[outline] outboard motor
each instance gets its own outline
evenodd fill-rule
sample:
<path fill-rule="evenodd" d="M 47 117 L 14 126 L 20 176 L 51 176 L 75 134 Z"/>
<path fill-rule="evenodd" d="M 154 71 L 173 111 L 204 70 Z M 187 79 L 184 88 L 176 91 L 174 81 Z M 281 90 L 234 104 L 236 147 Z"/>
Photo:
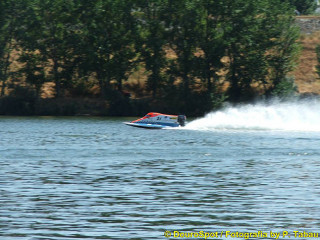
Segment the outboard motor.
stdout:
<path fill-rule="evenodd" d="M 184 125 L 185 127 L 186 116 L 184 115 L 178 115 L 178 121 L 179 125 L 183 127 Z"/>

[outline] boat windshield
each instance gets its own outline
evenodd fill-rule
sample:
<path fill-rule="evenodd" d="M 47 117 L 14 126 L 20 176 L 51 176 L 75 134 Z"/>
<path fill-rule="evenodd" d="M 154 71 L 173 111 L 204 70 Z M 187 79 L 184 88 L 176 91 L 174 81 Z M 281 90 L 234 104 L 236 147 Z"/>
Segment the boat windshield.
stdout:
<path fill-rule="evenodd" d="M 146 114 L 144 118 L 146 118 L 155 117 L 159 115 L 159 113 L 149 112 L 150 113 Z"/>

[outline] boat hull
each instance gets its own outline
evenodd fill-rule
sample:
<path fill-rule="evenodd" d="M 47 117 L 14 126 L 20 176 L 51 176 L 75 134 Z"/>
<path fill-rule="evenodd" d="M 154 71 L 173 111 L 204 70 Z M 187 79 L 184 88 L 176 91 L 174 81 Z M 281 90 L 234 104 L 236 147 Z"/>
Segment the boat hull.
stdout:
<path fill-rule="evenodd" d="M 140 128 L 155 129 L 160 129 L 167 128 L 170 126 L 166 126 L 157 124 L 141 123 L 137 123 L 125 122 L 123 122 L 127 125 Z"/>

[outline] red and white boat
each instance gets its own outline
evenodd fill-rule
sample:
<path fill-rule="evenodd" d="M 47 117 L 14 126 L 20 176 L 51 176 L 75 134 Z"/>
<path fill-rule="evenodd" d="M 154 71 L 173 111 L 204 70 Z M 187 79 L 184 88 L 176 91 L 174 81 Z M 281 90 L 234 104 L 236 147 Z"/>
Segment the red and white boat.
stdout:
<path fill-rule="evenodd" d="M 170 115 L 153 112 L 150 112 L 143 117 L 139 119 L 129 122 L 125 122 L 125 124 L 130 126 L 143 128 L 158 129 L 173 127 L 181 127 L 185 126 L 186 119 L 186 115 Z"/>

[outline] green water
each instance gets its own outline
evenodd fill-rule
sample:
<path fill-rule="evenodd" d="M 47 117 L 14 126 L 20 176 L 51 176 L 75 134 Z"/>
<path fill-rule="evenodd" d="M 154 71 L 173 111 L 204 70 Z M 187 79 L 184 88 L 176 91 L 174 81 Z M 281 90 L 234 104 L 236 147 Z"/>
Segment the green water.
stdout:
<path fill-rule="evenodd" d="M 64 239 L 166 239 L 163 235 L 165 231 L 195 232 L 236 231 L 242 232 L 271 231 L 278 232 L 285 231 L 319 231 L 320 219 L 320 150 L 319 146 L 320 132 L 221 129 L 215 130 L 180 129 L 176 130 L 147 130 L 130 127 L 121 123 L 129 119 L 91 118 L 0 118 L 0 240 L 23 239 Z M 236 239 L 223 237 L 209 239 Z"/>

